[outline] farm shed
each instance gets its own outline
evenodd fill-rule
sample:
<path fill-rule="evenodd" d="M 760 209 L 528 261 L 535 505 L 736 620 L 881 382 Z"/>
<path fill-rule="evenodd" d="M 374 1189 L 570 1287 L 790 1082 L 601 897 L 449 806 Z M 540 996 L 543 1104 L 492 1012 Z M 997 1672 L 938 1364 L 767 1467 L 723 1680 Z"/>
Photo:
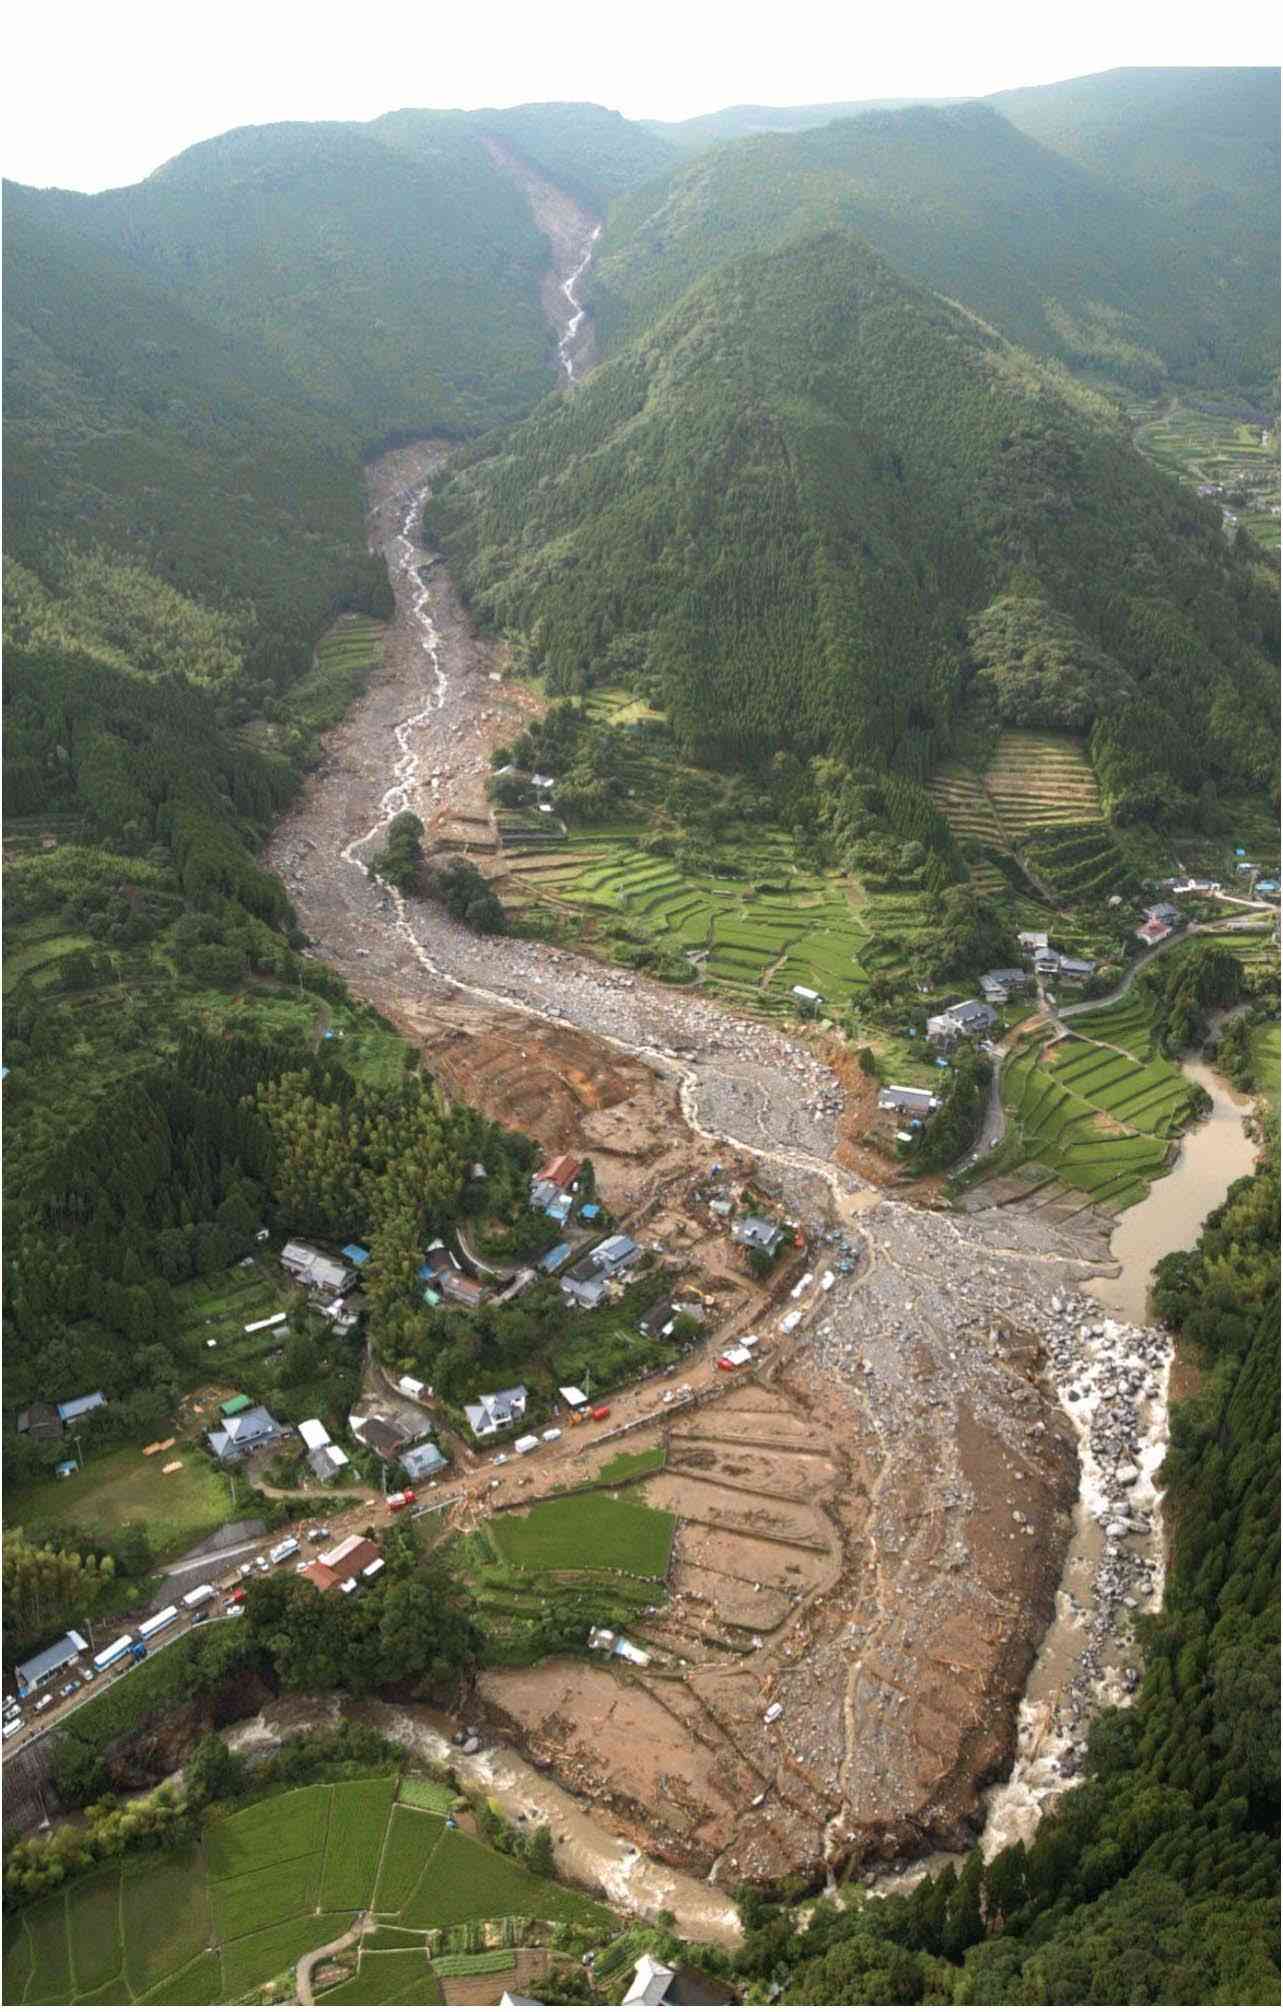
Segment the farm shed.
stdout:
<path fill-rule="evenodd" d="M 87 1649 L 87 1643 L 77 1632 L 71 1631 L 29 1660 L 16 1666 L 15 1673 L 19 1695 L 23 1695 L 35 1688 L 58 1670 L 64 1667 Z"/>
<path fill-rule="evenodd" d="M 106 1405 L 107 1400 L 102 1390 L 57 1404 L 58 1415 L 64 1425 L 70 1424 L 82 1416 Z"/>
<path fill-rule="evenodd" d="M 62 1437 L 63 1425 L 57 1406 L 49 1403 L 37 1401 L 18 1414 L 17 1430 L 38 1439 L 56 1439 Z"/>
<path fill-rule="evenodd" d="M 327 1429 L 319 1419 L 311 1418 L 300 1422 L 297 1429 L 309 1451 L 314 1452 L 330 1444 L 330 1435 Z"/>

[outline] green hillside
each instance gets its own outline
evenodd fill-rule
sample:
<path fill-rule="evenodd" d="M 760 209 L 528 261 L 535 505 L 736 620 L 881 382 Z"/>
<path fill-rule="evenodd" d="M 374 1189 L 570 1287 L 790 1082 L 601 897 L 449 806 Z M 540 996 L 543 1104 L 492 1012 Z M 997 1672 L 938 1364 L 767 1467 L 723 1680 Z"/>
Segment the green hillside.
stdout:
<path fill-rule="evenodd" d="M 135 187 L 76 200 L 75 221 L 85 237 L 124 251 L 135 268 L 180 291 L 185 302 L 235 341 L 248 337 L 265 348 L 297 392 L 356 427 L 365 441 L 407 428 L 467 431 L 528 406 L 549 383 L 549 337 L 536 294 L 547 252 L 522 195 L 495 166 L 476 132 L 443 120 L 418 158 L 391 149 L 360 128 L 331 122 L 243 128 L 190 148 Z"/>
<path fill-rule="evenodd" d="M 739 105 L 675 122 L 651 120 L 641 122 L 647 130 L 688 154 L 717 143 L 765 133 L 793 133 L 874 111 L 900 110 L 912 105 L 945 101 L 913 98 L 892 98 L 839 102 L 802 106 Z"/>
<path fill-rule="evenodd" d="M 596 105 L 508 105 L 507 110 L 472 113 L 388 113 L 367 127 L 377 138 L 416 152 L 422 143 L 422 135 L 439 119 L 462 119 L 476 133 L 503 141 L 567 193 L 599 212 L 617 195 L 624 195 L 672 167 L 674 148 L 652 129 Z"/>
<path fill-rule="evenodd" d="M 980 103 L 868 113 L 807 131 L 748 139 L 701 156 L 619 205 L 605 238 L 590 288 L 600 336 L 608 346 L 635 331 L 714 265 L 743 252 L 768 250 L 834 224 L 865 236 L 902 271 L 977 311 L 1015 342 L 1150 391 L 1170 377 L 1219 384 L 1268 385 L 1275 367 L 1277 254 L 1265 245 L 1241 246 L 1230 284 L 1213 206 L 1199 223 L 1167 214 L 1112 172 L 1054 151 Z M 1277 201 L 1258 194 L 1257 207 L 1277 221 Z"/>
<path fill-rule="evenodd" d="M 683 748 L 706 761 L 754 762 L 784 748 L 888 764 L 923 778 L 950 743 L 970 666 L 964 623 L 1007 589 L 1058 610 L 1129 673 L 1135 698 L 1099 709 L 1096 751 L 1112 801 L 1147 777 L 1159 789 L 1196 791 L 1209 773 L 1263 779 L 1270 757 L 1271 674 L 1255 643 L 1272 617 L 1249 556 L 1224 542 L 1218 516 L 1137 457 L 1108 408 L 1047 373 L 965 313 L 906 283 L 856 238 L 838 232 L 724 267 L 588 380 L 574 401 L 548 401 L 528 422 L 467 455 L 428 507 L 428 534 L 443 547 L 479 619 L 501 630 L 523 632 L 553 691 L 580 691 L 625 667 L 633 685 L 667 710 Z"/>

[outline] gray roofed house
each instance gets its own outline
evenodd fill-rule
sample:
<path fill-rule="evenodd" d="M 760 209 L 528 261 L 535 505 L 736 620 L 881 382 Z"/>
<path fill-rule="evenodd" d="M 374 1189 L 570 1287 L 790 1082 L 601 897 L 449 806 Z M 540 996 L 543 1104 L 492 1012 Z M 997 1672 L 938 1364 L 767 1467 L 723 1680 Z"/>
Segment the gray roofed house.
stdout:
<path fill-rule="evenodd" d="M 981 975 L 980 984 L 986 1000 L 990 1004 L 1005 1004 L 1012 993 L 1022 991 L 1028 984 L 1028 975 L 1023 968 L 1008 968 L 997 968 Z"/>
<path fill-rule="evenodd" d="M 281 1252 L 280 1260 L 284 1268 L 291 1272 L 300 1283 L 309 1288 L 324 1290 L 332 1296 L 341 1294 L 356 1282 L 358 1274 L 354 1267 L 340 1262 L 301 1242 L 292 1241 L 286 1243 Z"/>
<path fill-rule="evenodd" d="M 664 1298 L 651 1307 L 639 1323 L 640 1331 L 649 1338 L 657 1338 L 669 1331 L 674 1321 L 678 1316 L 678 1310 L 670 1299 Z"/>
<path fill-rule="evenodd" d="M 1059 961 L 1059 974 L 1062 978 L 1077 979 L 1087 979 L 1094 975 L 1096 968 L 1095 960 L 1061 954 Z"/>
<path fill-rule="evenodd" d="M 350 1413 L 348 1423 L 353 1436 L 382 1458 L 389 1459 L 396 1457 L 414 1433 L 383 1417 Z"/>
<path fill-rule="evenodd" d="M 234 1459 L 280 1436 L 285 1430 L 264 1406 L 255 1406 L 230 1418 L 225 1418 L 221 1429 L 209 1432 L 206 1436 L 211 1449 L 218 1459 Z"/>
<path fill-rule="evenodd" d="M 482 1394 L 475 1403 L 463 1407 L 475 1438 L 488 1437 L 517 1423 L 524 1417 L 528 1394 L 525 1386 L 519 1385 L 491 1394 Z"/>
<path fill-rule="evenodd" d="M 87 1643 L 77 1632 L 71 1631 L 32 1658 L 16 1666 L 15 1671 L 19 1693 L 24 1695 L 58 1670 L 64 1667 L 87 1649 Z"/>
<path fill-rule="evenodd" d="M 584 1308 L 591 1309 L 600 1304 L 606 1294 L 608 1279 L 607 1273 L 594 1255 L 581 1260 L 564 1273 L 559 1281 L 564 1297 Z"/>
<path fill-rule="evenodd" d="M 973 999 L 960 1002 L 948 1008 L 941 1014 L 929 1017 L 927 1021 L 928 1040 L 950 1042 L 963 1037 L 975 1038 L 986 1033 L 995 1024 L 997 1016 L 992 1006 Z"/>
<path fill-rule="evenodd" d="M 784 1231 L 779 1225 L 757 1216 L 746 1216 L 732 1226 L 732 1240 L 750 1249 L 763 1251 L 773 1256 L 784 1237 Z"/>
<path fill-rule="evenodd" d="M 308 1456 L 308 1464 L 315 1477 L 324 1484 L 332 1481 L 350 1464 L 348 1456 L 340 1447 L 331 1442 L 312 1450 Z"/>
<path fill-rule="evenodd" d="M 1182 911 L 1170 902 L 1161 902 L 1147 909 L 1146 914 L 1151 919 L 1155 919 L 1165 924 L 1170 928 L 1175 928 L 1186 919 Z"/>
<path fill-rule="evenodd" d="M 891 1084 L 879 1091 L 878 1108 L 885 1111 L 904 1111 L 917 1116 L 926 1117 L 937 1107 L 938 1099 L 929 1088 Z"/>
<path fill-rule="evenodd" d="M 108 1403 L 102 1390 L 64 1402 L 57 1405 L 58 1416 L 65 1425 L 90 1412 L 103 1407 Z"/>
<path fill-rule="evenodd" d="M 482 1306 L 485 1296 L 485 1288 L 475 1280 L 455 1268 L 436 1274 L 435 1284 L 446 1298 L 462 1305 L 474 1308 Z"/>
<path fill-rule="evenodd" d="M 434 1477 L 448 1465 L 447 1459 L 433 1442 L 426 1441 L 417 1446 L 405 1449 L 399 1457 L 400 1462 L 412 1483 Z"/>

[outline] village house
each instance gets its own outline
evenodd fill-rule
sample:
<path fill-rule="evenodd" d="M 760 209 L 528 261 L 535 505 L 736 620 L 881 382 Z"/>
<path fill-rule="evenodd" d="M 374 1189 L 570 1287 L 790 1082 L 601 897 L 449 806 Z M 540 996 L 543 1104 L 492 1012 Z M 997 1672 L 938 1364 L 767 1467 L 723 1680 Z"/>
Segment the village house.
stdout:
<path fill-rule="evenodd" d="M 489 1395 L 483 1394 L 472 1404 L 464 1405 L 464 1411 L 474 1437 L 480 1439 L 490 1437 L 513 1426 L 525 1416 L 528 1394 L 525 1386 L 518 1385 Z"/>
<path fill-rule="evenodd" d="M 1021 968 L 997 968 L 981 975 L 980 984 L 986 1003 L 996 1006 L 1006 1004 L 1011 997 L 1024 991 L 1028 984 L 1027 973 Z"/>
<path fill-rule="evenodd" d="M 879 1093 L 878 1106 L 879 1110 L 903 1113 L 925 1119 L 939 1106 L 939 1100 L 929 1089 L 895 1084 L 883 1087 Z"/>
<path fill-rule="evenodd" d="M 997 1015 L 991 1006 L 973 999 L 960 1002 L 948 1008 L 942 1013 L 928 1018 L 926 1029 L 928 1040 L 936 1043 L 951 1044 L 962 1038 L 980 1038 L 996 1023 Z"/>
<path fill-rule="evenodd" d="M 1022 953 L 1029 958 L 1033 958 L 1038 951 L 1045 951 L 1048 947 L 1049 941 L 1047 932 L 1031 931 L 1021 931 L 1017 939 Z"/>
<path fill-rule="evenodd" d="M 300 1568 L 298 1575 L 323 1592 L 355 1590 L 358 1577 L 372 1578 L 383 1569 L 384 1560 L 377 1546 L 369 1538 L 353 1535 L 346 1538 L 306 1566 Z"/>
<path fill-rule="evenodd" d="M 455 1268 L 437 1275 L 436 1284 L 447 1299 L 471 1309 L 479 1308 L 484 1303 L 485 1289 L 476 1281 Z"/>
<path fill-rule="evenodd" d="M 582 1161 L 567 1152 L 556 1156 L 537 1172 L 533 1179 L 535 1184 L 548 1184 L 557 1192 L 572 1189 L 582 1169 Z"/>
<path fill-rule="evenodd" d="M 613 1276 L 631 1264 L 640 1254 L 640 1247 L 633 1239 L 622 1233 L 616 1233 L 597 1245 L 591 1254 L 594 1259 L 609 1275 Z"/>
<path fill-rule="evenodd" d="M 567 1242 L 558 1242 L 539 1260 L 539 1269 L 548 1275 L 555 1273 L 571 1254 L 572 1246 Z"/>
<path fill-rule="evenodd" d="M 350 1463 L 348 1453 L 329 1440 L 325 1445 L 310 1452 L 308 1456 L 308 1464 L 316 1479 L 323 1484 L 332 1483 Z"/>
<path fill-rule="evenodd" d="M 597 1307 L 607 1295 L 608 1276 L 595 1256 L 590 1255 L 582 1259 L 563 1274 L 560 1283 L 564 1297 L 569 1301 L 587 1310 Z"/>
<path fill-rule="evenodd" d="M 283 1246 L 280 1259 L 283 1266 L 301 1284 L 310 1290 L 322 1290 L 332 1297 L 343 1294 L 356 1283 L 357 1273 L 352 1266 L 342 1264 L 305 1244 L 292 1241 Z"/>
<path fill-rule="evenodd" d="M 216 1458 L 223 1460 L 233 1460 L 270 1444 L 284 1434 L 285 1430 L 264 1406 L 249 1405 L 230 1415 L 224 1415 L 222 1427 L 207 1434 L 207 1441 Z"/>
<path fill-rule="evenodd" d="M 348 1424 L 353 1436 L 381 1459 L 390 1460 L 395 1458 L 413 1434 L 394 1422 L 377 1415 L 349 1414 Z"/>
<path fill-rule="evenodd" d="M 1161 902 L 1146 909 L 1146 919 L 1156 920 L 1164 924 L 1169 930 L 1173 930 L 1182 924 L 1185 918 L 1183 912 L 1170 902 Z"/>
<path fill-rule="evenodd" d="M 679 1310 L 669 1298 L 663 1298 L 644 1315 L 639 1324 L 640 1332 L 648 1338 L 655 1339 L 670 1335 Z"/>
<path fill-rule="evenodd" d="M 446 1458 L 433 1441 L 425 1441 L 417 1446 L 407 1448 L 400 1454 L 400 1463 L 412 1484 L 434 1478 L 449 1464 Z"/>
<path fill-rule="evenodd" d="M 1148 947 L 1153 947 L 1165 940 L 1171 933 L 1170 926 L 1151 918 L 1140 925 L 1134 932 L 1137 938 Z"/>
<path fill-rule="evenodd" d="M 782 1227 L 758 1216 L 747 1216 L 734 1223 L 731 1232 L 733 1241 L 746 1249 L 761 1251 L 773 1258 L 784 1240 L 785 1233 Z"/>
<path fill-rule="evenodd" d="M 328 1430 L 317 1417 L 299 1422 L 297 1430 L 309 1453 L 317 1451 L 330 1443 L 331 1437 Z"/>
<path fill-rule="evenodd" d="M 1059 959 L 1059 977 L 1063 980 L 1071 982 L 1084 982 L 1095 974 L 1096 964 L 1094 960 L 1062 954 Z"/>

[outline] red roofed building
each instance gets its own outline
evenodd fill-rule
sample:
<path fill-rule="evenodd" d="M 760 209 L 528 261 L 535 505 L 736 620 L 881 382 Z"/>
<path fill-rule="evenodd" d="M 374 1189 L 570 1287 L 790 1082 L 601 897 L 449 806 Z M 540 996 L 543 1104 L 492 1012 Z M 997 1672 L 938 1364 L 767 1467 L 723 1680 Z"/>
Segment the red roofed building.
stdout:
<path fill-rule="evenodd" d="M 328 1592 L 340 1583 L 340 1574 L 324 1564 L 318 1559 L 309 1564 L 298 1575 L 307 1580 L 321 1592 Z"/>
<path fill-rule="evenodd" d="M 559 1191 L 569 1190 L 580 1173 L 582 1162 L 568 1152 L 557 1156 L 541 1169 L 535 1177 L 536 1183 L 549 1182 Z"/>

